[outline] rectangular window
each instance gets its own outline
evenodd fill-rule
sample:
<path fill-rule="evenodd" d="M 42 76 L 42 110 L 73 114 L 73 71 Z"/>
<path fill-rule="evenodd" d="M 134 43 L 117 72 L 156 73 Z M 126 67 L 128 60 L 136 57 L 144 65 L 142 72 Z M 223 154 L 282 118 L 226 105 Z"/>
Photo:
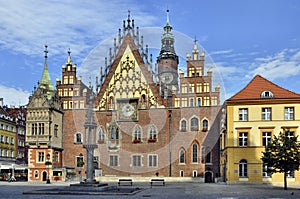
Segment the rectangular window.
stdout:
<path fill-rule="evenodd" d="M 84 101 L 80 101 L 80 107 L 78 108 L 82 108 L 80 109 L 84 108 Z"/>
<path fill-rule="evenodd" d="M 194 77 L 195 75 L 195 69 L 191 67 L 189 69 L 189 77 Z"/>
<path fill-rule="evenodd" d="M 10 138 L 10 144 L 13 145 L 14 145 L 14 138 Z"/>
<path fill-rule="evenodd" d="M 187 84 L 182 84 L 181 87 L 181 93 L 187 93 Z"/>
<path fill-rule="evenodd" d="M 36 162 L 44 162 L 45 160 L 44 161 L 45 156 L 44 158 L 44 152 L 38 152 L 38 161 Z"/>
<path fill-rule="evenodd" d="M 175 98 L 175 107 L 180 107 L 180 98 Z"/>
<path fill-rule="evenodd" d="M 294 137 L 294 132 L 293 131 L 289 131 L 285 133 L 286 137 L 288 137 L 288 139 L 290 139 Z"/>
<path fill-rule="evenodd" d="M 194 91 L 194 84 L 189 84 L 189 93 L 194 93 L 195 89 Z"/>
<path fill-rule="evenodd" d="M 206 97 L 208 96 L 204 97 L 204 106 L 210 106 L 210 97 Z"/>
<path fill-rule="evenodd" d="M 151 167 L 157 167 L 157 155 L 149 155 L 148 158 L 149 156 L 148 161 L 148 166 Z"/>
<path fill-rule="evenodd" d="M 239 146 L 244 147 L 246 147 L 248 144 L 248 133 L 246 132 L 243 132 L 239 133 Z"/>
<path fill-rule="evenodd" d="M 84 165 L 84 158 L 81 153 L 80 156 L 76 156 L 76 167 L 83 167 Z"/>
<path fill-rule="evenodd" d="M 79 88 L 74 88 L 74 96 L 79 96 Z"/>
<path fill-rule="evenodd" d="M 64 96 L 68 96 L 68 89 L 64 89 Z"/>
<path fill-rule="evenodd" d="M 214 106 L 218 105 L 218 98 L 214 96 L 212 96 L 211 99 L 211 105 Z"/>
<path fill-rule="evenodd" d="M 118 166 L 118 155 L 110 155 L 110 160 L 109 164 L 110 166 L 114 166 L 114 167 Z"/>
<path fill-rule="evenodd" d="M 67 101 L 63 101 L 63 109 L 68 109 L 68 102 Z"/>
<path fill-rule="evenodd" d="M 204 91 L 202 92 L 210 92 L 209 83 L 204 83 Z"/>
<path fill-rule="evenodd" d="M 54 127 L 54 136 L 57 137 L 58 135 L 58 125 L 55 124 Z"/>
<path fill-rule="evenodd" d="M 269 171 L 268 173 L 268 169 L 267 164 L 263 163 L 262 168 L 263 173 L 262 171 L 262 177 L 267 178 L 267 177 L 271 177 L 272 175 Z"/>
<path fill-rule="evenodd" d="M 181 107 L 187 107 L 187 98 L 182 98 L 181 105 Z"/>
<path fill-rule="evenodd" d="M 73 96 L 73 88 L 69 88 L 69 96 Z"/>
<path fill-rule="evenodd" d="M 202 91 L 202 83 L 197 83 L 196 86 L 196 91 L 197 93 L 201 93 Z"/>
<path fill-rule="evenodd" d="M 63 79 L 63 84 L 68 84 L 68 76 L 64 76 Z"/>
<path fill-rule="evenodd" d="M 285 120 L 294 120 L 294 107 L 285 107 Z"/>
<path fill-rule="evenodd" d="M 239 110 L 239 121 L 248 121 L 248 108 L 242 108 L 240 109 Z"/>
<path fill-rule="evenodd" d="M 62 96 L 62 89 L 58 89 L 58 92 L 59 96 Z"/>
<path fill-rule="evenodd" d="M 70 76 L 69 79 L 70 77 L 69 82 L 70 84 L 74 84 L 74 76 Z"/>
<path fill-rule="evenodd" d="M 268 121 L 266 120 L 271 120 L 271 108 L 262 108 L 262 120 Z"/>
<path fill-rule="evenodd" d="M 190 98 L 190 107 L 194 107 L 194 98 Z"/>
<path fill-rule="evenodd" d="M 271 134 L 272 136 L 271 132 L 263 132 L 262 136 L 262 140 L 263 146 L 267 146 L 271 141 Z"/>
<path fill-rule="evenodd" d="M 141 155 L 133 155 L 132 158 L 132 166 L 135 167 L 141 167 Z"/>
<path fill-rule="evenodd" d="M 287 177 L 290 178 L 295 178 L 295 172 L 293 171 L 288 171 L 287 173 Z"/>

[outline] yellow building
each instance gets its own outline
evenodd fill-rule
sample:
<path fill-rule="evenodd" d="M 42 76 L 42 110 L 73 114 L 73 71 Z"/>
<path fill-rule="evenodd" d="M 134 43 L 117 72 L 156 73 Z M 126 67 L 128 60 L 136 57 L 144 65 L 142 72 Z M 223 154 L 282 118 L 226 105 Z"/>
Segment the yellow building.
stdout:
<path fill-rule="evenodd" d="M 272 174 L 265 172 L 263 163 L 261 160 L 262 152 L 273 137 L 273 135 L 277 135 L 285 129 L 289 129 L 291 133 L 286 136 L 298 136 L 300 133 L 299 127 L 300 123 L 300 95 L 280 87 L 258 75 L 253 78 L 253 79 L 245 88 L 224 102 L 227 118 L 223 121 L 227 123 L 221 132 L 220 142 L 221 156 L 220 161 L 222 179 L 228 183 L 245 182 L 283 182 L 283 174 L 280 173 Z M 291 171 L 288 176 L 288 182 L 300 182 L 300 172 L 296 171 Z"/>
<path fill-rule="evenodd" d="M 14 119 L 5 111 L 6 107 L 3 106 L 3 98 L 1 98 L 0 101 L 0 180 L 6 180 L 5 176 L 8 176 L 8 173 L 12 172 L 12 168 L 13 169 L 16 162 L 16 125 Z"/>

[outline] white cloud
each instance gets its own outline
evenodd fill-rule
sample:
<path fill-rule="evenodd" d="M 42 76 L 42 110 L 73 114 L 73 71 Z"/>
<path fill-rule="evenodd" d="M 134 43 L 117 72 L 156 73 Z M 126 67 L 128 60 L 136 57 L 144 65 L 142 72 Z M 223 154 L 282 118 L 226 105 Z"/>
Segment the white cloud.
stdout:
<path fill-rule="evenodd" d="M 4 105 L 11 105 L 16 106 L 23 105 L 27 105 L 29 96 L 30 96 L 30 93 L 19 88 L 13 88 L 7 87 L 0 85 L 0 98 L 3 98 L 4 102 Z"/>
<path fill-rule="evenodd" d="M 233 52 L 233 49 L 226 49 L 228 50 L 224 50 L 214 51 L 210 52 L 210 55 L 218 55 L 229 54 Z"/>
<path fill-rule="evenodd" d="M 299 74 L 300 72 L 300 50 L 296 51 L 287 49 L 285 49 L 280 52 L 274 55 L 272 55 L 265 57 L 260 58 L 256 58 L 254 63 L 252 63 L 251 68 L 253 68 L 253 70 L 249 72 L 247 76 L 253 76 L 257 74 L 259 74 L 265 77 L 270 80 L 273 80 L 279 78 L 283 78 L 285 79 Z"/>
<path fill-rule="evenodd" d="M 122 20 L 127 18 L 127 2 L 123 1 L 91 1 L 87 2 L 82 0 L 78 0 L 75 2 L 66 0 L 60 1 L 10 0 L 12 1 L 2 1 L 0 9 L 0 36 L 1 40 L 0 45 L 0 49 L 8 49 L 28 55 L 35 55 L 40 54 L 41 48 L 47 41 L 51 50 L 50 52 L 52 56 L 66 53 L 68 46 L 76 55 L 87 54 L 85 52 L 91 50 L 95 45 L 94 41 L 97 39 L 102 40 L 113 34 L 117 33 L 118 28 L 122 28 Z M 138 5 L 130 4 L 130 7 L 133 11 L 133 17 L 138 24 L 142 26 L 151 24 L 155 21 L 155 17 L 139 11 Z M 110 12 L 114 10 L 118 12 Z"/>

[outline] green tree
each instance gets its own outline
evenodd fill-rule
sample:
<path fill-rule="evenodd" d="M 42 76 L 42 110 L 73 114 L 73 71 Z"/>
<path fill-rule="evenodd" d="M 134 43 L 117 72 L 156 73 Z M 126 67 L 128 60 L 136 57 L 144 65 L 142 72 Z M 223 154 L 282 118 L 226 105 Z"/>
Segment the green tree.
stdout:
<path fill-rule="evenodd" d="M 300 144 L 297 140 L 297 137 L 293 136 L 293 132 L 289 130 L 284 130 L 284 133 L 280 132 L 278 136 L 274 136 L 273 140 L 267 144 L 265 148 L 265 152 L 263 152 L 262 160 L 265 166 L 265 171 L 272 173 L 284 173 L 284 189 L 287 190 L 287 174 L 290 172 L 294 172 L 295 170 L 299 170 L 300 162 Z"/>

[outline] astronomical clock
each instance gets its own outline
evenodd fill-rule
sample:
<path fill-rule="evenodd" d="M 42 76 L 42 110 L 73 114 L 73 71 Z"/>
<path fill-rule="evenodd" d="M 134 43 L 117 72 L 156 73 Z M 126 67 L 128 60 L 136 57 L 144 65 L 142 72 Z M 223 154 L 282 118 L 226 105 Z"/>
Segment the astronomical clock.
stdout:
<path fill-rule="evenodd" d="M 130 99 L 118 99 L 117 101 L 118 109 L 119 121 L 137 121 L 138 119 L 138 98 L 134 98 Z"/>

